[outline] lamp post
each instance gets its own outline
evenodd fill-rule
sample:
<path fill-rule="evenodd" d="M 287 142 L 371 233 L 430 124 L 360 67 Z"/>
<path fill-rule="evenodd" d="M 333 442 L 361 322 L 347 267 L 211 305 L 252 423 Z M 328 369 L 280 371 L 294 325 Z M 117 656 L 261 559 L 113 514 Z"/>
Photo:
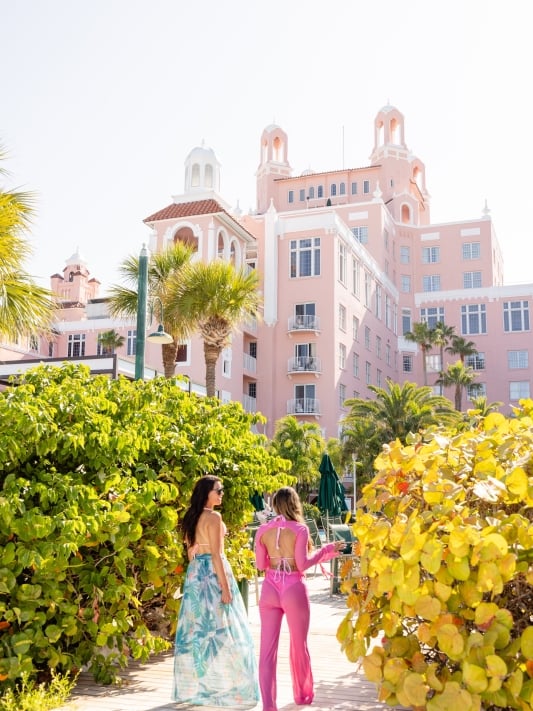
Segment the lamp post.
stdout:
<path fill-rule="evenodd" d="M 148 271 L 148 251 L 144 243 L 139 256 L 138 288 L 137 307 L 136 346 L 135 359 L 135 380 L 144 379 L 144 362 L 146 335 L 147 295 Z"/>
<path fill-rule="evenodd" d="M 172 336 L 164 331 L 163 323 L 164 317 L 164 311 L 162 302 L 160 297 L 156 296 L 152 299 L 151 308 L 151 318 L 150 323 L 152 322 L 154 310 L 154 304 L 157 300 L 159 303 L 160 314 L 159 325 L 156 331 L 150 334 L 146 337 L 146 340 L 160 345 L 171 344 L 174 340 Z"/>

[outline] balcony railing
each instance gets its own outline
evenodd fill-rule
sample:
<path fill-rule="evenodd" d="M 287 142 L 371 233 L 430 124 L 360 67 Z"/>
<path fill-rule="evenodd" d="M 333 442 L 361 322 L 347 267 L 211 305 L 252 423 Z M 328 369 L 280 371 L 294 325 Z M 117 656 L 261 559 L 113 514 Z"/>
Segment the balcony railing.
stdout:
<path fill-rule="evenodd" d="M 303 331 L 309 330 L 314 331 L 320 331 L 319 318 L 314 315 L 298 315 L 289 317 L 288 322 L 288 331 L 294 331 L 296 330 Z"/>
<path fill-rule="evenodd" d="M 319 358 L 312 356 L 299 356 L 288 359 L 288 373 L 301 372 L 312 372 L 317 373 L 321 372 L 321 362 Z"/>
<path fill-rule="evenodd" d="M 252 317 L 245 320 L 241 325 L 242 330 L 251 333 L 257 333 L 258 322 L 256 317 Z"/>
<path fill-rule="evenodd" d="M 293 415 L 308 414 L 318 414 L 320 411 L 320 407 L 319 400 L 314 398 L 295 398 L 287 401 L 287 414 Z"/>
<path fill-rule="evenodd" d="M 247 353 L 243 353 L 243 366 L 244 370 L 250 373 L 257 373 L 257 359 L 249 354 Z"/>
<path fill-rule="evenodd" d="M 242 399 L 242 404 L 245 411 L 251 413 L 255 413 L 257 410 L 257 399 L 246 394 L 243 394 Z"/>

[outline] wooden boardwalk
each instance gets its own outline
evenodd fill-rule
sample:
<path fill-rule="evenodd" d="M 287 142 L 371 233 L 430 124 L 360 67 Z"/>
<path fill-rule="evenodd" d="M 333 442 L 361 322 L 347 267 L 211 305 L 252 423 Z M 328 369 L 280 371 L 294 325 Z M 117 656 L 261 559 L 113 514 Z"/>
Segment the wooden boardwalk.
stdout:
<path fill-rule="evenodd" d="M 373 684 L 366 681 L 357 665 L 350 663 L 341 651 L 335 636 L 338 625 L 345 613 L 346 609 L 343 596 L 329 596 L 329 581 L 320 575 L 307 578 L 311 602 L 311 626 L 309 642 L 315 685 L 315 697 L 311 710 L 320 711 L 391 711 L 391 707 L 378 703 L 376 689 Z M 123 683 L 121 687 L 98 686 L 88 675 L 82 675 L 71 701 L 60 711 L 201 711 L 210 711 L 211 707 L 201 707 L 175 703 L 170 700 L 173 669 L 173 655 L 169 652 L 153 659 L 149 663 L 133 665 L 122 673 Z M 292 694 L 288 657 L 288 633 L 285 624 L 282 630 L 278 660 L 278 711 L 303 711 L 304 707 L 294 705 Z M 259 635 L 259 618 L 254 587 L 250 584 L 249 618 L 257 652 Z M 253 711 L 261 711 L 262 706 L 260 702 Z"/>

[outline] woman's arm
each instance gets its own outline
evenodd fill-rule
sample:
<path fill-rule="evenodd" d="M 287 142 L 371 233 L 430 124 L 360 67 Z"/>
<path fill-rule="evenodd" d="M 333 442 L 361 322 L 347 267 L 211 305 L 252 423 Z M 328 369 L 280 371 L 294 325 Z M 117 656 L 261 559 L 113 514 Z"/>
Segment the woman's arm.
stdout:
<path fill-rule="evenodd" d="M 221 555 L 223 551 L 223 541 L 224 531 L 221 517 L 218 512 L 213 512 L 209 517 L 207 524 L 207 535 L 212 558 L 213 566 L 222 591 L 222 603 L 226 604 L 232 602 L 232 596 L 230 590 L 229 583 L 224 568 Z"/>
<path fill-rule="evenodd" d="M 256 533 L 254 545 L 254 549 L 256 564 L 256 568 L 259 570 L 266 570 L 270 565 L 270 558 L 266 547 L 263 543 L 261 539 L 263 533 L 265 529 L 265 524 L 259 527 Z"/>
<path fill-rule="evenodd" d="M 295 550 L 294 554 L 296 565 L 299 570 L 303 571 L 323 561 L 326 561 L 338 556 L 340 547 L 344 547 L 347 543 L 343 542 L 336 542 L 330 543 L 315 551 L 310 554 L 308 550 L 309 530 L 304 524 L 300 524 L 295 532 L 296 533 Z"/>

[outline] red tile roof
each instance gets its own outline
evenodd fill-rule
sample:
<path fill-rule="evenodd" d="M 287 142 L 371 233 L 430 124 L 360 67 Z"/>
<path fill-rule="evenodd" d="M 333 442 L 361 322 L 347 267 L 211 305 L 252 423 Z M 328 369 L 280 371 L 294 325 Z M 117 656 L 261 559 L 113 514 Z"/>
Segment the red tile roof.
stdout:
<path fill-rule="evenodd" d="M 222 213 L 228 214 L 226 210 L 214 199 L 196 201 L 183 203 L 173 203 L 144 219 L 143 222 L 148 223 L 163 220 L 187 217 L 192 216 Z"/>

